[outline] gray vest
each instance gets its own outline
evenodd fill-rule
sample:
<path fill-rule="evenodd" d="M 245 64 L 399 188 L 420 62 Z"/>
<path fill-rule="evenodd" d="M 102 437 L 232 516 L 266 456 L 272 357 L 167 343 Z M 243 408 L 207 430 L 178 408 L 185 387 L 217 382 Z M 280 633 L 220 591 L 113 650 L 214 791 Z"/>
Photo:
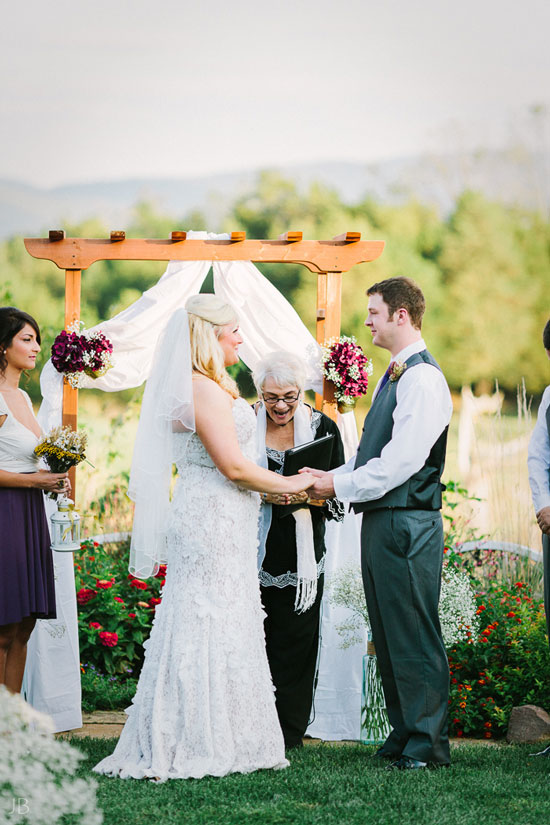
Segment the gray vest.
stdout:
<path fill-rule="evenodd" d="M 433 446 L 423 467 L 401 485 L 389 491 L 380 499 L 355 503 L 351 505 L 355 512 L 361 512 L 379 509 L 394 508 L 429 510 L 439 510 L 442 505 L 442 492 L 446 486 L 440 483 L 444 466 L 448 428 L 447 426 Z M 393 427 L 393 412 L 396 406 L 397 381 L 388 381 L 377 395 L 366 417 L 357 455 L 354 469 L 364 465 L 372 458 L 379 457 L 385 445 L 391 440 Z M 408 370 L 421 363 L 428 363 L 440 369 L 438 364 L 428 351 L 424 350 L 409 357 L 405 363 Z"/>

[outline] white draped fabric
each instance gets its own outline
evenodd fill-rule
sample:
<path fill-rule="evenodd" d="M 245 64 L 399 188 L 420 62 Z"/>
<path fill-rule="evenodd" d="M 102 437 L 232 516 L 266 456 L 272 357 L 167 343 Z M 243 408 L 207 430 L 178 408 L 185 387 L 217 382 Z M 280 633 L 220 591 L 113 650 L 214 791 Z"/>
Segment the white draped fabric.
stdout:
<path fill-rule="evenodd" d="M 217 262 L 213 264 L 215 291 L 237 309 L 244 342 L 240 349 L 242 360 L 251 369 L 269 351 L 286 349 L 300 355 L 308 365 L 307 387 L 320 393 L 322 385 L 318 345 L 289 303 L 251 262 Z M 97 326 L 113 343 L 114 367 L 98 380 L 87 378 L 84 386 L 112 392 L 139 386 L 148 378 L 158 337 L 175 310 L 184 306 L 189 296 L 198 293 L 211 266 L 210 262 L 188 262 L 172 261 L 158 282 L 127 309 Z M 25 681 L 28 701 L 53 716 L 57 731 L 80 726 L 80 693 L 77 621 L 72 554 L 56 559 L 56 593 L 59 619 L 52 621 L 39 621 L 30 642 Z M 340 639 L 334 628 L 334 621 L 341 621 L 341 607 L 336 612 L 326 595 L 324 601 L 315 719 L 307 733 L 327 739 L 359 738 L 362 649 L 360 645 L 346 650 L 339 649 Z M 341 529 L 332 524 L 327 532 L 327 576 L 349 558 L 359 559 L 359 543 L 354 516 L 347 516 Z M 48 360 L 41 374 L 42 405 L 39 414 L 40 425 L 47 431 L 61 422 L 62 406 L 62 377 Z M 348 413 L 339 420 L 347 452 L 355 450 L 357 437 L 353 415 Z M 199 232 L 187 232 L 188 239 L 228 239 L 227 235 Z M 337 540 L 342 531 L 346 538 Z"/>

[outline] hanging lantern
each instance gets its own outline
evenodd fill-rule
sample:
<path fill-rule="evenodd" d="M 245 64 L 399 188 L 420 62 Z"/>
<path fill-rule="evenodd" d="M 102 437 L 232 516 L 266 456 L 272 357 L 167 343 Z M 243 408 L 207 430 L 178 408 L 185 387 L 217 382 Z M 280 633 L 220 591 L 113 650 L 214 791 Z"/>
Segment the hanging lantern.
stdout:
<path fill-rule="evenodd" d="M 52 534 L 51 549 L 60 552 L 73 552 L 80 548 L 80 516 L 74 508 L 73 501 L 64 496 L 59 496 L 57 500 L 57 511 L 51 515 Z"/>
<path fill-rule="evenodd" d="M 371 631 L 367 631 L 367 652 L 363 659 L 363 680 L 360 740 L 363 744 L 381 744 L 385 741 L 391 730 L 387 714 L 384 695 Z"/>

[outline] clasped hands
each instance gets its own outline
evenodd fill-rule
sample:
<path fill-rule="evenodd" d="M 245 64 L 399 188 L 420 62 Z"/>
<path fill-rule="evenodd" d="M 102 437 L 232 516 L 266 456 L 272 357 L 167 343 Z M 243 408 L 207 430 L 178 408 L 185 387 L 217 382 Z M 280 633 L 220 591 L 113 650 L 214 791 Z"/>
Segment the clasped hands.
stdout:
<path fill-rule="evenodd" d="M 325 500 L 328 498 L 333 498 L 335 495 L 333 473 L 307 467 L 305 467 L 299 470 L 299 473 L 308 473 L 315 477 L 315 482 L 307 491 L 309 497 L 318 500 Z"/>
<path fill-rule="evenodd" d="M 538 525 L 542 532 L 547 535 L 550 535 L 550 506 L 546 506 L 541 509 L 536 515 Z"/>

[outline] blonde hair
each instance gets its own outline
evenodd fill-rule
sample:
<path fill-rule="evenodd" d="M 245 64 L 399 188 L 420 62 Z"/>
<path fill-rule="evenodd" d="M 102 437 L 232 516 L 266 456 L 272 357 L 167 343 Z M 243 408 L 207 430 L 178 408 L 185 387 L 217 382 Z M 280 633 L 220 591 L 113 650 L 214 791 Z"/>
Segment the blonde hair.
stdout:
<path fill-rule="evenodd" d="M 234 398 L 239 397 L 239 392 L 236 382 L 230 377 L 225 368 L 224 354 L 218 340 L 224 326 L 238 321 L 237 315 L 233 307 L 214 294 L 204 293 L 191 296 L 186 303 L 184 308 L 188 311 L 192 370 L 204 375 L 217 383 Z"/>

